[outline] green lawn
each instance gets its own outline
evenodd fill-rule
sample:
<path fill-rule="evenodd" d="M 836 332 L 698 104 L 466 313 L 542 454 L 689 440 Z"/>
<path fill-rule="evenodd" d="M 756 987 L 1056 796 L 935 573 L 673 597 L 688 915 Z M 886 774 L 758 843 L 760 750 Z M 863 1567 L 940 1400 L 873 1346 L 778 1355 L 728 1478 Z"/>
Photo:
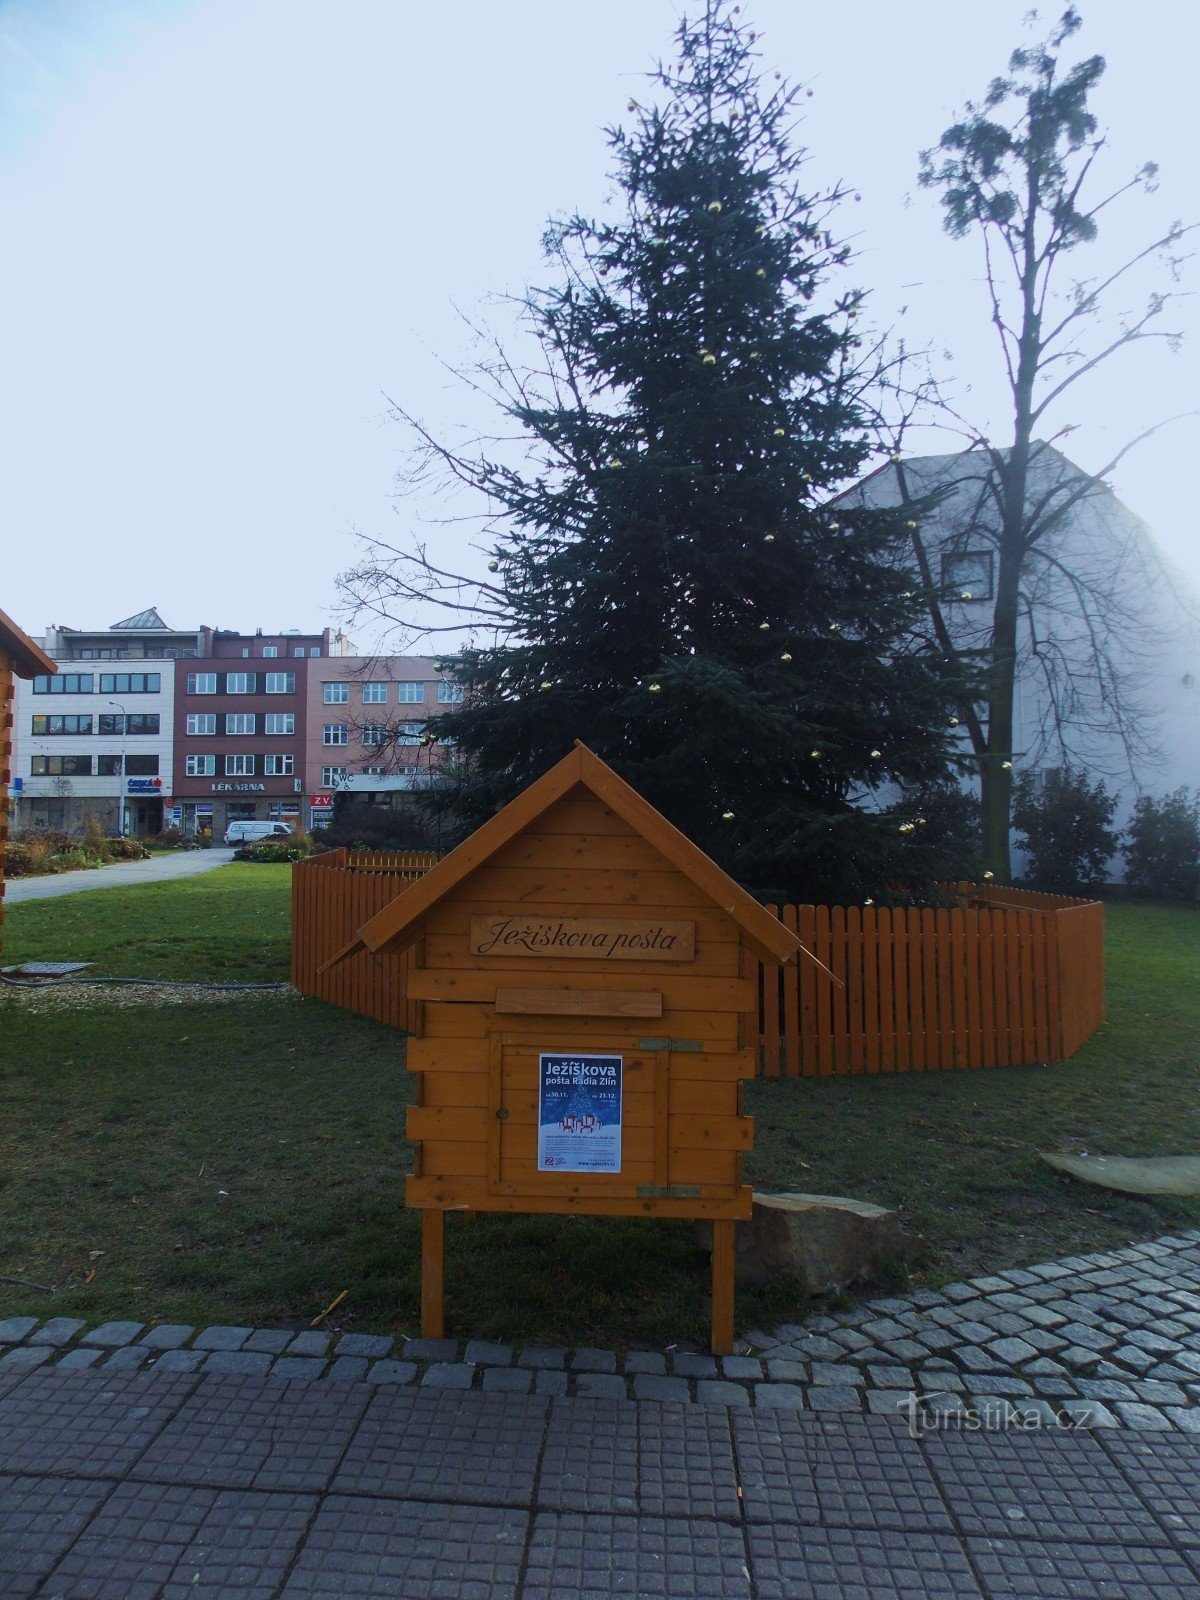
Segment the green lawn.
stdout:
<path fill-rule="evenodd" d="M 333 1325 L 412 1332 L 417 1316 L 417 1219 L 403 1208 L 404 1108 L 411 1094 L 402 1038 L 381 1025 L 279 994 L 164 1006 L 127 1003 L 136 991 L 97 991 L 88 1010 L 33 1010 L 25 1000 L 0 997 L 0 1312 L 303 1326 L 346 1289 Z M 1115 1153 L 1179 1153 L 1199 1150 L 1200 916 L 1193 911 L 1118 906 L 1110 912 L 1109 1022 L 1073 1063 L 1053 1068 L 755 1084 L 749 1097 L 758 1127 L 750 1171 L 759 1187 L 853 1194 L 897 1205 L 930 1243 L 922 1275 L 931 1281 L 1200 1224 L 1200 1204 L 1119 1200 L 1056 1175 L 1035 1161 L 1038 1147 L 1083 1147 Z M 705 1341 L 705 1261 L 687 1226 L 570 1218 L 450 1219 L 447 1312 L 452 1332 L 535 1341 L 653 1344 Z M 80 956 L 117 975 L 272 979 L 286 972 L 287 868 L 231 866 L 183 883 L 93 893 L 9 908 L 4 960 Z M 770 1296 L 739 1294 L 740 1323 L 785 1319 L 803 1307 L 787 1284 Z"/>

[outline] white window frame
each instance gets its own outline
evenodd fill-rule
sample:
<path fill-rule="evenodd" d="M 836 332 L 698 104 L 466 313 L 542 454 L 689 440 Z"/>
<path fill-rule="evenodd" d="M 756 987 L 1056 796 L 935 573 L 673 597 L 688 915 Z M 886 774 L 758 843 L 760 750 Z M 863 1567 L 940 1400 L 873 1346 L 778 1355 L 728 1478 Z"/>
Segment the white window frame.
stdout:
<path fill-rule="evenodd" d="M 266 659 L 277 658 L 279 654 L 278 647 L 266 645 L 262 650 L 262 656 Z"/>
<path fill-rule="evenodd" d="M 185 775 L 189 777 L 214 777 L 216 772 L 216 755 L 210 755 L 188 754 L 185 759 Z"/>
<path fill-rule="evenodd" d="M 251 673 L 226 673 L 226 694 L 252 694 L 257 692 L 257 674 Z"/>
<path fill-rule="evenodd" d="M 343 682 L 323 682 L 323 705 L 349 704 L 349 683 Z"/>
<path fill-rule="evenodd" d="M 295 771 L 295 758 L 293 754 L 266 754 L 263 759 L 264 763 L 263 770 L 265 776 L 293 776 Z"/>
<path fill-rule="evenodd" d="M 437 701 L 441 704 L 461 704 L 463 700 L 463 685 L 442 679 L 437 682 Z"/>
<path fill-rule="evenodd" d="M 424 702 L 424 683 L 420 681 L 402 681 L 397 683 L 397 699 L 400 704 L 419 704 Z"/>
<path fill-rule="evenodd" d="M 348 744 L 348 729 L 346 724 L 324 724 L 322 730 L 322 742 L 324 746 L 344 746 Z"/>
<path fill-rule="evenodd" d="M 217 731 L 217 718 L 216 713 L 196 713 L 186 715 L 186 733 L 188 737 L 196 737 L 215 736 Z"/>
<path fill-rule="evenodd" d="M 287 672 L 274 672 L 265 674 L 265 681 L 264 692 L 268 694 L 295 694 L 295 674 Z"/>
<path fill-rule="evenodd" d="M 256 729 L 256 714 L 252 713 L 226 713 L 224 731 L 227 736 L 254 736 Z"/>
<path fill-rule="evenodd" d="M 225 776 L 246 777 L 254 776 L 256 768 L 256 758 L 254 754 L 225 754 Z"/>
<path fill-rule="evenodd" d="M 362 704 L 386 704 L 388 700 L 388 682 L 365 682 L 362 686 Z"/>
<path fill-rule="evenodd" d="M 403 746 L 412 746 L 421 744 L 424 734 L 424 723 L 407 722 L 396 725 L 396 744 Z"/>
<path fill-rule="evenodd" d="M 321 787 L 325 789 L 334 789 L 346 778 L 348 771 L 347 767 L 335 766 L 324 766 L 322 770 L 322 776 Z"/>
<path fill-rule="evenodd" d="M 198 694 L 216 694 L 218 673 L 212 672 L 203 672 L 201 673 L 191 673 L 187 675 L 186 691 L 189 695 Z"/>
<path fill-rule="evenodd" d="M 264 713 L 264 735 L 272 737 L 289 736 L 294 736 L 295 730 L 295 712 L 285 713 Z M 284 727 L 277 727 L 272 724 L 283 722 Z"/>

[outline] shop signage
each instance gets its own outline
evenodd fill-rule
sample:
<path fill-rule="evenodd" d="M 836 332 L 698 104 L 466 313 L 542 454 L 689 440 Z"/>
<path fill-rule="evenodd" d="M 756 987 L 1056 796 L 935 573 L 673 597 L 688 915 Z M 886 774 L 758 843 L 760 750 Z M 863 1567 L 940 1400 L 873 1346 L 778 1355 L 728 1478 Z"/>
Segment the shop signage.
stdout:
<path fill-rule="evenodd" d="M 538 1171 L 620 1173 L 621 1167 L 622 1080 L 623 1057 L 619 1055 L 541 1053 L 539 1059 L 539 1092 Z"/>
<path fill-rule="evenodd" d="M 266 783 L 241 781 L 234 782 L 219 782 L 211 784 L 211 793 L 266 793 Z"/>
<path fill-rule="evenodd" d="M 686 921 L 638 920 L 623 918 L 585 918 L 535 917 L 517 914 L 471 917 L 471 953 L 504 957 L 558 957 L 593 960 L 652 961 L 692 961 L 695 954 L 695 922 Z"/>
<path fill-rule="evenodd" d="M 128 794 L 158 794 L 161 790 L 162 780 L 158 777 L 151 778 L 143 777 L 131 777 L 126 780 Z"/>

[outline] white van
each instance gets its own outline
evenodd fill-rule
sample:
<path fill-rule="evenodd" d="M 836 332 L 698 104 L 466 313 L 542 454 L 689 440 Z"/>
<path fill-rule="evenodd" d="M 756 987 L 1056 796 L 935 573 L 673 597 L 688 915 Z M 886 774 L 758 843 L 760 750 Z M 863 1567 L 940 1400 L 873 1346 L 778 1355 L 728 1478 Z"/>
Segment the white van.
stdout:
<path fill-rule="evenodd" d="M 224 836 L 225 845 L 249 843 L 272 837 L 290 837 L 294 831 L 288 824 L 278 821 L 239 821 L 230 822 Z"/>

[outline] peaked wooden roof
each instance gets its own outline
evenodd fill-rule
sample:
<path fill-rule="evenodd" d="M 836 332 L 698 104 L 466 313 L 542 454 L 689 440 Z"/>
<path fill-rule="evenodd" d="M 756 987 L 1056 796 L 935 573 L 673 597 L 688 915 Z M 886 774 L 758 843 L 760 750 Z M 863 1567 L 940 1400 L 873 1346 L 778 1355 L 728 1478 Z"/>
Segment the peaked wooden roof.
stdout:
<path fill-rule="evenodd" d="M 443 897 L 577 785 L 587 787 L 737 923 L 749 945 L 762 960 L 783 963 L 803 948 L 795 936 L 589 749 L 577 741 L 574 749 L 360 929 L 356 938 L 329 965 L 364 947 L 374 953 L 395 953 L 417 938 L 426 913 Z"/>
<path fill-rule="evenodd" d="M 17 675 L 23 678 L 32 678 L 39 675 L 53 675 L 58 671 L 55 662 L 22 630 L 4 612 L 0 610 L 0 654 L 9 658 Z"/>

